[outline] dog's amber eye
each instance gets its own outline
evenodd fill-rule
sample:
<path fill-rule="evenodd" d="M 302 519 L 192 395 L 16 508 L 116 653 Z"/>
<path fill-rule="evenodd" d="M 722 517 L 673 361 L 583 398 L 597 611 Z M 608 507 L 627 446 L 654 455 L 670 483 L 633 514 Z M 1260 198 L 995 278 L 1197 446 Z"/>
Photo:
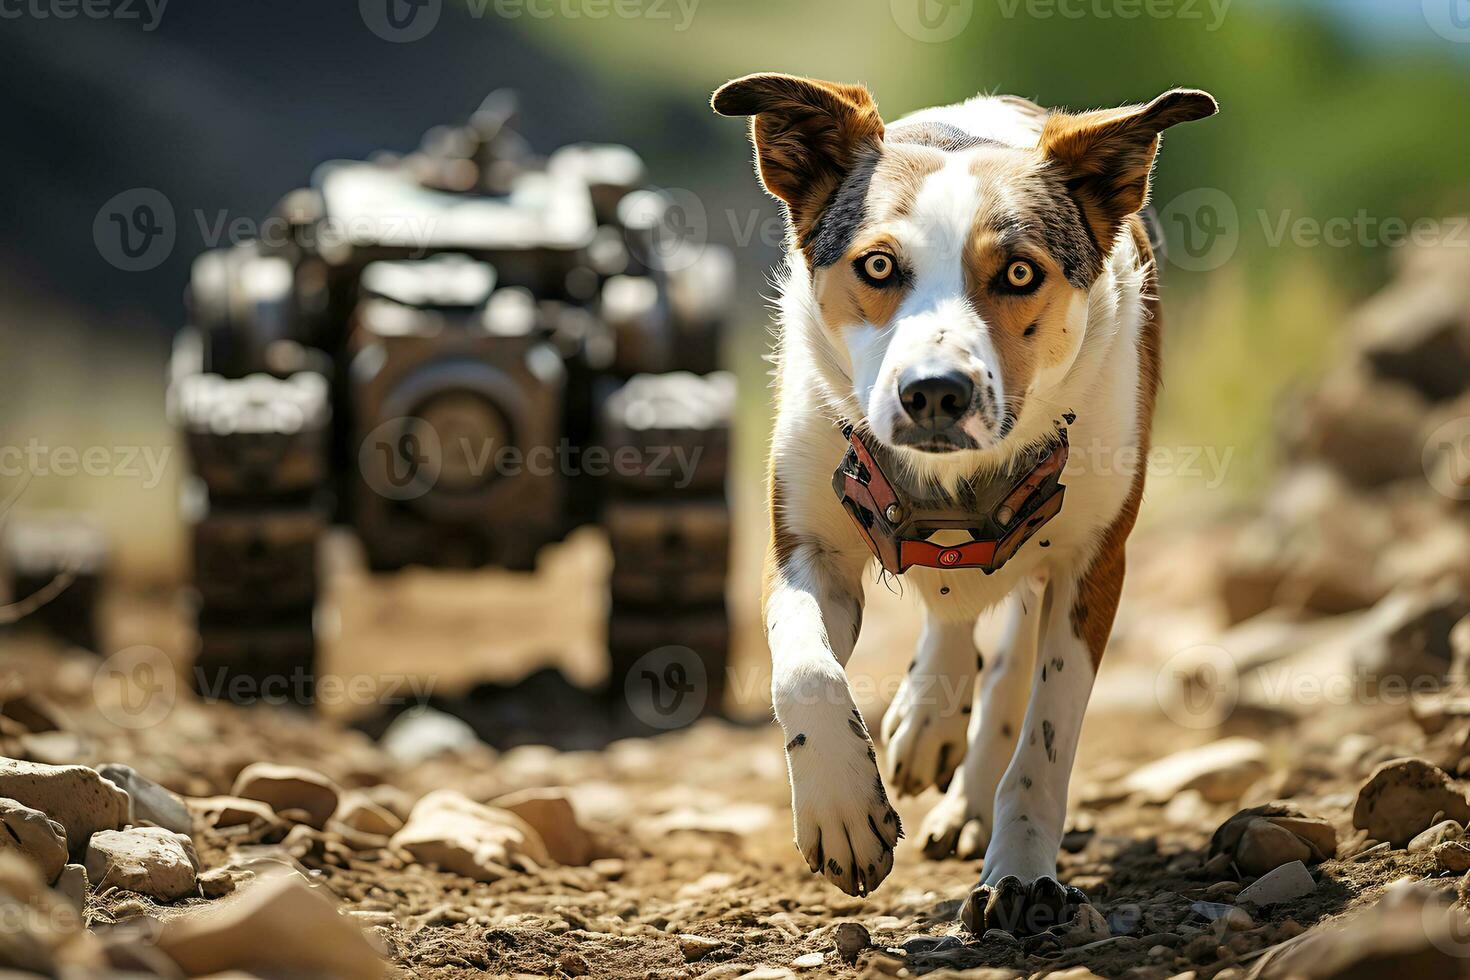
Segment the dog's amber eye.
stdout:
<path fill-rule="evenodd" d="M 1036 269 L 1031 263 L 1023 260 L 1018 260 L 1011 262 L 1006 271 L 1006 280 L 1008 285 L 1015 289 L 1025 289 L 1031 286 L 1036 280 Z"/>
<path fill-rule="evenodd" d="M 892 279 L 896 271 L 896 262 L 892 256 L 883 252 L 875 252 L 862 257 L 858 262 L 858 266 L 863 278 L 873 285 L 881 285 Z"/>

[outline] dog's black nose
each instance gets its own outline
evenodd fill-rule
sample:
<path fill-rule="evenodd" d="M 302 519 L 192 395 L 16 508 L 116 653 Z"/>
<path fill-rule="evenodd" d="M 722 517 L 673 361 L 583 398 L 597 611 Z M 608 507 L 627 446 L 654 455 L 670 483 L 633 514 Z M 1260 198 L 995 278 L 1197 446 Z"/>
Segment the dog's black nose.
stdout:
<path fill-rule="evenodd" d="M 900 400 L 906 412 L 914 422 L 931 427 L 944 426 L 958 420 L 968 412 L 973 394 L 973 383 L 963 374 L 956 372 L 931 374 L 922 369 L 911 368 L 899 378 Z"/>

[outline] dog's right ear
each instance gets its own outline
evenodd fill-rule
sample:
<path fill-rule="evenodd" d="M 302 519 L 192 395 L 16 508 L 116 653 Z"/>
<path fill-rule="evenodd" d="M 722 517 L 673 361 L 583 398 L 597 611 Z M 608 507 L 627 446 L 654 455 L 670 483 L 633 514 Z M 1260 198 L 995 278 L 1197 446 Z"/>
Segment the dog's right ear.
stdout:
<path fill-rule="evenodd" d="M 714 93 L 711 106 L 723 116 L 753 116 L 751 131 L 759 177 L 769 192 L 787 205 L 793 227 L 803 238 L 841 181 L 863 157 L 880 148 L 885 129 L 871 94 L 862 85 L 848 85 L 781 74 L 755 74 L 728 82 Z"/>

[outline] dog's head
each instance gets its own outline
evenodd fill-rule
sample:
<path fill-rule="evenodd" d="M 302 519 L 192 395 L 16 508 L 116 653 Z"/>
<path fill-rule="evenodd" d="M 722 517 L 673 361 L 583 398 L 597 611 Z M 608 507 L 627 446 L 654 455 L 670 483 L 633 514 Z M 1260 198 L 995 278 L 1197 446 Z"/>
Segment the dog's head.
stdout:
<path fill-rule="evenodd" d="M 1212 96 L 1195 90 L 1170 90 L 1147 105 L 1084 113 L 1048 112 L 1022 100 L 1005 101 L 1029 133 L 1014 145 L 977 138 L 941 123 L 918 122 L 887 131 L 866 88 L 775 74 L 759 74 L 729 82 L 715 93 L 712 106 L 721 114 L 750 116 L 759 176 L 770 193 L 785 203 L 793 239 L 809 272 L 810 304 L 827 342 L 842 355 L 853 401 L 878 439 L 910 455 L 993 449 L 1012 431 L 1029 397 L 1041 397 L 1066 374 L 1081 345 L 1087 324 L 1088 295 L 1128 217 L 1144 207 L 1160 132 L 1173 125 L 1211 115 L 1218 109 Z"/>

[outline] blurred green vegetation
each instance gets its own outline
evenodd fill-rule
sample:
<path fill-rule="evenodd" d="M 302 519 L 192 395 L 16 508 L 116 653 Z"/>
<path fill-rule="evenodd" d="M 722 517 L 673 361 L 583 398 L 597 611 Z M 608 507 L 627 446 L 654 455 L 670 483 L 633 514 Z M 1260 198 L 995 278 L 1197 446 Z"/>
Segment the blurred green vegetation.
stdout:
<path fill-rule="evenodd" d="M 777 70 L 869 84 L 889 119 L 920 107 L 957 101 L 981 91 L 1021 94 L 1044 104 L 1081 108 L 1141 101 L 1177 84 L 1205 88 L 1218 96 L 1223 114 L 1166 136 L 1154 188 L 1156 206 L 1197 188 L 1219 189 L 1233 207 L 1238 246 L 1216 269 L 1165 269 L 1167 374 L 1157 436 L 1164 443 L 1232 448 L 1231 486 L 1252 490 L 1271 469 L 1271 416 L 1284 388 L 1321 372 L 1347 311 L 1391 274 L 1393 252 L 1379 223 L 1470 212 L 1470 125 L 1470 45 L 1456 44 L 1431 32 L 1417 3 L 1382 0 L 1375 8 L 1382 21 L 1350 22 L 1327 8 L 1282 0 L 1164 0 L 1155 7 L 1171 16 L 1122 16 L 1147 4 L 1118 0 L 974 0 L 968 25 L 952 39 L 933 44 L 906 34 L 897 21 L 923 1 L 936 18 L 947 8 L 938 0 L 700 0 L 682 32 L 680 7 L 668 0 L 669 19 L 561 17 L 527 23 L 532 37 L 592 66 L 610 88 L 645 108 L 647 131 L 627 138 L 647 151 L 661 177 L 674 173 L 690 188 L 738 178 L 753 187 L 740 125 L 713 119 L 711 139 L 667 123 L 697 113 L 720 81 L 755 70 Z M 1331 220 L 1360 223 L 1339 246 L 1279 232 L 1303 219 L 1309 232 Z M 765 344 L 766 332 L 750 326 L 741 348 L 751 357 Z M 772 260 L 744 249 L 741 262 Z M 1354 0 L 1359 13 L 1378 0 Z M 1171 250 L 1182 230 L 1170 227 Z M 623 122 L 639 130 L 635 111 Z"/>

